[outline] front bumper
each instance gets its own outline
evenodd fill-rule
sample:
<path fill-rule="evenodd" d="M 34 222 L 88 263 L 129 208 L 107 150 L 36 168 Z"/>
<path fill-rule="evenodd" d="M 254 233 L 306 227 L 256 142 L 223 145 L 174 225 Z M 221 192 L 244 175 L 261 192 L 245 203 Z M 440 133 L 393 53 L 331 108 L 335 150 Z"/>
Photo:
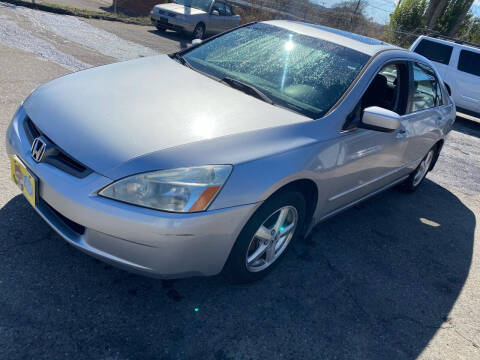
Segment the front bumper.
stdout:
<path fill-rule="evenodd" d="M 190 214 L 179 214 L 162 212 L 138 207 L 103 198 L 96 195 L 97 191 L 113 181 L 97 173 L 93 173 L 82 179 L 74 177 L 49 164 L 35 162 L 30 154 L 30 145 L 21 125 L 26 115 L 21 107 L 7 130 L 7 151 L 9 155 L 17 155 L 32 172 L 39 178 L 38 204 L 35 209 L 48 224 L 70 244 L 89 254 L 107 262 L 130 271 L 161 278 L 176 278 L 200 275 L 214 275 L 220 272 L 241 229 L 259 205 L 255 204 L 244 205 L 230 208 Z"/>
<path fill-rule="evenodd" d="M 153 25 L 162 27 L 166 29 L 172 29 L 170 30 L 180 31 L 193 32 L 195 25 L 186 21 L 165 15 L 161 15 L 151 12 L 150 14 L 151 20 Z M 169 22 L 164 22 L 165 20 Z"/>

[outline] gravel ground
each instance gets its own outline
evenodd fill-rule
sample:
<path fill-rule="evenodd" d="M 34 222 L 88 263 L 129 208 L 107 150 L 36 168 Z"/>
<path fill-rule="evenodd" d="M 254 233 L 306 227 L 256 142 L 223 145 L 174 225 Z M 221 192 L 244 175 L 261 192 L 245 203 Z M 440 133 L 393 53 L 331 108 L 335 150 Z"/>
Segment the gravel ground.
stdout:
<path fill-rule="evenodd" d="M 42 59 L 54 62 L 70 70 L 81 70 L 91 66 L 114 61 L 125 60 L 139 57 L 156 55 L 158 52 L 148 47 L 123 39 L 112 33 L 96 27 L 73 16 L 63 16 L 16 6 L 0 2 L 0 43 L 8 47 L 13 47 L 21 50 L 30 51 Z M 75 58 L 75 51 L 68 51 L 71 49 L 60 49 L 68 46 L 78 48 L 84 52 L 103 55 L 104 59 L 90 63 Z M 56 46 L 61 42 L 61 47 Z"/>
<path fill-rule="evenodd" d="M 458 118 L 435 169 L 416 194 L 408 195 L 393 189 L 357 206 L 318 226 L 311 238 L 292 249 L 271 275 L 258 283 L 242 286 L 229 286 L 219 277 L 190 279 L 168 282 L 139 277 L 103 264 L 68 246 L 35 213 L 10 181 L 4 139 L 0 137 L 0 285 L 0 359 L 151 359 L 302 359 L 480 359 L 480 230 L 476 224 L 480 219 L 480 124 Z M 0 43 L 0 133 L 4 132 L 18 104 L 39 84 L 72 71 L 63 63 L 16 45 L 26 34 L 4 31 Z M 91 66 L 118 60 L 112 54 L 106 55 L 71 39 L 56 36 L 49 23 L 41 32 L 34 32 L 32 22 L 22 14 L 0 7 L 0 30 L 12 26 L 10 22 L 30 33 L 32 45 L 40 38 L 62 53 Z M 164 38 L 147 28 L 88 21 L 83 37 L 88 38 L 92 26 L 92 38 L 101 29 L 116 35 L 122 44 L 134 42 L 157 51 L 185 46 L 170 33 Z M 131 55 L 141 56 L 135 43 Z"/>

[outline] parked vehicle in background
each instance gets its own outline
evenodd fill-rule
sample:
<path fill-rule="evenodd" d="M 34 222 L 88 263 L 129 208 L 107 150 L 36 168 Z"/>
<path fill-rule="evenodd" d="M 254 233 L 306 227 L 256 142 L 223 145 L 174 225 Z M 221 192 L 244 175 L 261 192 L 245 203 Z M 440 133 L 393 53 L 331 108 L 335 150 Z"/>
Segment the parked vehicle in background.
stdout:
<path fill-rule="evenodd" d="M 441 75 L 454 101 L 459 112 L 478 117 L 480 117 L 480 46 L 466 42 L 441 36 L 430 37 L 426 36 L 420 36 L 412 45 L 410 49 L 415 52 L 424 56 L 433 62 Z"/>
<path fill-rule="evenodd" d="M 161 4 L 155 6 L 151 12 L 151 18 L 152 22 L 160 32 L 169 29 L 190 34 L 195 39 L 202 39 L 207 34 L 219 33 L 231 29 L 240 25 L 241 17 L 234 14 L 232 8 L 227 2 L 214 0 L 176 0 L 175 3 Z"/>
<path fill-rule="evenodd" d="M 307 236 L 316 224 L 389 187 L 400 184 L 408 191 L 416 190 L 435 163 L 455 119 L 455 107 L 431 62 L 422 56 L 374 39 L 320 26 L 290 21 L 269 21 L 246 25 L 176 53 L 109 65 L 70 74 L 43 85 L 33 92 L 18 109 L 7 132 L 7 149 L 11 163 L 11 177 L 40 215 L 70 244 L 100 259 L 139 273 L 166 278 L 172 278 L 223 273 L 237 283 L 256 280 L 268 273 L 295 239 Z"/>

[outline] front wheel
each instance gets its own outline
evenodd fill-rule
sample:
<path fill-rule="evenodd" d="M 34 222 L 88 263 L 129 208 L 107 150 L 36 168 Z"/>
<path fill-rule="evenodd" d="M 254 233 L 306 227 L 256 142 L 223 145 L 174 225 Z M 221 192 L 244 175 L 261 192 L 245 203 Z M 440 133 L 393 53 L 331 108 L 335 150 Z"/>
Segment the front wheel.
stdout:
<path fill-rule="evenodd" d="M 166 30 L 167 29 L 159 25 L 156 25 L 157 30 L 161 32 L 165 32 Z"/>
<path fill-rule="evenodd" d="M 246 283 L 260 279 L 268 273 L 284 254 L 289 245 L 293 241 L 302 233 L 305 219 L 305 199 L 299 192 L 284 192 L 269 199 L 254 213 L 241 232 L 233 248 L 223 272 L 228 279 L 235 283 Z"/>

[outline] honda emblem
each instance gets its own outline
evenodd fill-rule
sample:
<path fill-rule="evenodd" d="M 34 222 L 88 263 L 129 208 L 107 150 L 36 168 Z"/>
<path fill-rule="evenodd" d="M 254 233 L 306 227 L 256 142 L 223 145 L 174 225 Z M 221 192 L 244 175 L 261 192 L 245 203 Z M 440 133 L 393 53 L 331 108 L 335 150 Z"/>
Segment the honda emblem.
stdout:
<path fill-rule="evenodd" d="M 47 145 L 46 141 L 40 137 L 34 139 L 31 148 L 31 154 L 33 158 L 36 162 L 40 162 L 42 161 L 46 151 Z"/>

